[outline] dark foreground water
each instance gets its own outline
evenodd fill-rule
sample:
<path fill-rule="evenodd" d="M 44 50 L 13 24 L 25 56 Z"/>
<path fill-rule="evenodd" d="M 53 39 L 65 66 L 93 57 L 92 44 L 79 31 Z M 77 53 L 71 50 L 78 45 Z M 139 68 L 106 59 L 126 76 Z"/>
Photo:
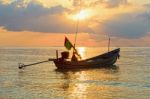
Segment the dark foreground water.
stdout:
<path fill-rule="evenodd" d="M 85 69 L 80 70 L 66 71 L 58 71 L 53 63 L 54 62 L 50 62 L 37 65 L 24 68 L 20 70 L 18 68 L 18 62 L 22 62 L 27 64 L 30 63 L 46 60 L 51 57 L 55 58 L 55 50 L 58 49 L 63 50 L 63 48 L 52 47 L 50 48 L 0 48 L 0 99 L 29 99 L 55 99 L 53 98 L 60 99 L 118 99 L 150 99 L 150 48 L 121 48 L 120 59 L 116 64 L 116 67 L 110 68 Z M 79 52 L 80 52 L 83 58 L 85 58 L 96 55 L 103 52 L 105 48 L 79 48 Z"/>

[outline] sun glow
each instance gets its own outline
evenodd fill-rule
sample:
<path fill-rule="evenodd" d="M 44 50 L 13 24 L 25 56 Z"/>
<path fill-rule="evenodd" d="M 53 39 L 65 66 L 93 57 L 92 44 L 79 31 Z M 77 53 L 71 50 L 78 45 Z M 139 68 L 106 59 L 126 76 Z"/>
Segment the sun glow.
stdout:
<path fill-rule="evenodd" d="M 76 18 L 79 18 L 81 20 L 85 19 L 89 16 L 88 15 L 87 11 L 83 10 L 79 12 L 76 16 Z"/>
<path fill-rule="evenodd" d="M 82 20 L 88 19 L 91 15 L 91 11 L 87 9 L 83 10 L 80 11 L 80 12 L 70 15 L 71 19 L 75 20 L 79 20 L 77 19 Z"/>

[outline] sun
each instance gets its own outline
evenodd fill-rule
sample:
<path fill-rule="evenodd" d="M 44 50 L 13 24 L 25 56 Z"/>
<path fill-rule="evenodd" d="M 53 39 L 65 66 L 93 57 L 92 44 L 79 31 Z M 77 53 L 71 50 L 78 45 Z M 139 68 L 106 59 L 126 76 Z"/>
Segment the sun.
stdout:
<path fill-rule="evenodd" d="M 91 14 L 90 10 L 86 9 L 82 10 L 74 14 L 70 15 L 70 18 L 74 20 L 83 20 L 88 19 L 91 15 Z"/>
<path fill-rule="evenodd" d="M 76 19 L 84 20 L 85 19 L 88 17 L 88 12 L 85 10 L 83 10 L 81 11 L 75 15 Z"/>

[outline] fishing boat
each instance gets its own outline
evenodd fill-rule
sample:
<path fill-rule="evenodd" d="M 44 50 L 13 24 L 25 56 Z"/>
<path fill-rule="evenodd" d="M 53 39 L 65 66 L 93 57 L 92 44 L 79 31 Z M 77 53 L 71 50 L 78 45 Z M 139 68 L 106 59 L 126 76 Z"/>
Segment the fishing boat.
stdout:
<path fill-rule="evenodd" d="M 53 59 L 54 63 L 58 69 L 73 69 L 86 68 L 90 68 L 105 67 L 109 67 L 113 65 L 117 60 L 118 58 L 119 60 L 120 54 L 119 56 L 120 48 L 118 48 L 116 49 L 103 54 L 90 58 L 82 60 L 76 61 L 66 61 L 61 59 L 63 58 L 59 58 L 54 60 Z"/>
<path fill-rule="evenodd" d="M 53 61 L 55 65 L 59 70 L 68 69 L 72 70 L 73 69 L 89 68 L 94 68 L 107 67 L 105 68 L 109 67 L 116 66 L 114 65 L 119 58 L 120 57 L 119 52 L 120 52 L 120 48 L 116 48 L 118 49 L 115 49 L 111 51 L 107 52 L 103 54 L 97 55 L 97 56 L 86 59 L 74 60 L 69 60 L 69 61 L 67 60 L 69 55 L 69 52 L 65 52 L 67 51 L 61 53 L 62 55 L 62 56 L 58 58 L 58 52 L 56 49 L 56 59 L 52 58 L 49 59 L 44 61 L 28 64 L 26 65 L 22 63 L 18 63 L 19 67 L 17 68 L 21 69 L 25 67 L 31 66 L 34 65 L 43 63 L 51 61 Z"/>

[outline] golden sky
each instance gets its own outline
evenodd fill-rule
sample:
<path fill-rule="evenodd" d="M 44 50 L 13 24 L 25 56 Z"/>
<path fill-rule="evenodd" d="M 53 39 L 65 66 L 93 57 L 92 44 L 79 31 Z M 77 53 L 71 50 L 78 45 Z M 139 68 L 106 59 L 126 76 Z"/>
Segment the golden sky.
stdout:
<path fill-rule="evenodd" d="M 15 47 L 20 46 L 27 47 L 56 46 L 63 46 L 64 40 L 65 35 L 74 43 L 74 36 L 75 36 L 77 20 L 79 19 L 79 26 L 77 42 L 77 46 L 107 46 L 108 35 L 111 37 L 111 41 L 112 46 L 150 46 L 150 15 L 150 0 L 0 0 L 0 47 Z"/>

